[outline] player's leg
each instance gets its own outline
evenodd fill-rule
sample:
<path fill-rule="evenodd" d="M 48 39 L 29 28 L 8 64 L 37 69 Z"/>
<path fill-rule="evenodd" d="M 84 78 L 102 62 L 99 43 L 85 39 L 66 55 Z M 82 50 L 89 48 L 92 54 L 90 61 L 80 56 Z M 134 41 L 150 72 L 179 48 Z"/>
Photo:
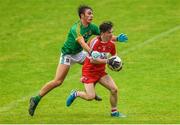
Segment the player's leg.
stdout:
<path fill-rule="evenodd" d="M 87 83 L 84 84 L 85 90 L 86 91 L 77 91 L 77 96 L 85 100 L 90 101 L 94 99 L 96 95 L 95 92 L 94 84 L 92 83 L 85 84 Z"/>
<path fill-rule="evenodd" d="M 112 107 L 117 107 L 118 95 L 118 89 L 112 78 L 108 75 L 106 75 L 102 77 L 99 81 L 99 83 L 109 90 L 110 92 L 110 102 Z"/>
<path fill-rule="evenodd" d="M 68 65 L 63 64 L 59 64 L 57 68 L 56 74 L 54 79 L 51 81 L 50 81 L 44 85 L 40 91 L 39 95 L 35 96 L 36 97 L 31 97 L 30 101 L 29 112 L 30 115 L 33 116 L 36 108 L 38 104 L 42 97 L 46 95 L 48 92 L 52 90 L 58 86 L 60 86 L 63 82 L 69 70 L 70 66 Z"/>
<path fill-rule="evenodd" d="M 72 60 L 82 65 L 83 65 L 84 61 L 88 54 L 87 52 L 83 51 L 81 51 L 81 52 L 73 56 L 72 55 Z M 102 99 L 99 95 L 95 94 L 95 98 L 93 98 L 97 101 L 102 101 Z M 95 83 L 94 86 L 96 85 Z"/>
<path fill-rule="evenodd" d="M 48 93 L 50 91 L 58 86 L 60 86 L 63 82 L 68 73 L 69 69 L 70 69 L 70 65 L 63 64 L 59 64 L 57 68 L 55 78 L 51 81 L 50 81 L 44 85 L 40 91 L 39 95 L 42 97 Z"/>
<path fill-rule="evenodd" d="M 41 89 L 39 93 L 40 94 L 34 97 L 31 97 L 30 100 L 29 113 L 32 117 L 33 116 L 36 108 L 38 104 L 42 97 L 46 95 L 48 92 L 52 90 L 58 86 L 60 86 L 63 82 L 70 68 L 70 61 L 68 61 L 68 57 L 64 57 L 61 55 L 60 63 L 58 64 L 55 77 L 54 78 L 54 79 L 45 84 Z"/>
<path fill-rule="evenodd" d="M 79 97 L 85 100 L 89 101 L 94 99 L 95 97 L 95 89 L 93 83 L 87 83 L 89 84 L 84 84 L 85 90 L 86 91 L 73 91 L 75 90 L 71 91 L 71 92 L 66 101 L 66 106 L 68 106 L 69 107 L 73 102 L 76 98 L 77 97 Z"/>
<path fill-rule="evenodd" d="M 102 77 L 99 81 L 99 83 L 110 91 L 110 97 L 111 111 L 111 116 L 116 117 L 125 117 L 125 115 L 121 114 L 123 113 L 118 112 L 117 106 L 118 100 L 118 89 L 114 81 L 109 75 L 106 75 Z"/>

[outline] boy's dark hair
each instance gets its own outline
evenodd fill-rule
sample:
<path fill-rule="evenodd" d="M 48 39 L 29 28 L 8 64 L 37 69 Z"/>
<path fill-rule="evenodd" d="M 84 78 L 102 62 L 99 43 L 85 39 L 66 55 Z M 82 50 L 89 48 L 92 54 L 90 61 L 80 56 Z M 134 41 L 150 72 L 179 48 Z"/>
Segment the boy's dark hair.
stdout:
<path fill-rule="evenodd" d="M 84 14 L 86 9 L 89 9 L 93 11 L 92 8 L 86 5 L 80 5 L 78 8 L 78 14 L 81 19 L 81 14 Z"/>
<path fill-rule="evenodd" d="M 113 26 L 113 23 L 110 21 L 105 21 L 107 22 L 102 22 L 104 23 L 100 24 L 99 29 L 100 29 L 100 33 L 103 33 L 110 30 Z"/>

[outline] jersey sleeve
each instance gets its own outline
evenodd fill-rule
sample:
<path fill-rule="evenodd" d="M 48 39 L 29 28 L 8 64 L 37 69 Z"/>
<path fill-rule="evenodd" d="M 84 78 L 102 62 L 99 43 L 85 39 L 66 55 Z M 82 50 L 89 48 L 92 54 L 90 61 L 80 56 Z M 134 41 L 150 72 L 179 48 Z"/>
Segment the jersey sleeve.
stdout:
<path fill-rule="evenodd" d="M 80 32 L 80 27 L 77 23 L 77 25 L 71 28 L 70 32 L 76 41 L 81 38 L 83 37 Z"/>

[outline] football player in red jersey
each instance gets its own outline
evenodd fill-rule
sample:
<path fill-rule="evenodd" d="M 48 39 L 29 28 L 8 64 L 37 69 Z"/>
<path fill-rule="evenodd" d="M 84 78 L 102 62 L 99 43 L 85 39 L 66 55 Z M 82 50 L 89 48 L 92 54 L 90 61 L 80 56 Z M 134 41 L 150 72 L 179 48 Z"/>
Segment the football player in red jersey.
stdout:
<path fill-rule="evenodd" d="M 94 99 L 96 94 L 95 93 L 95 88 L 94 84 L 96 84 L 98 82 L 103 86 L 110 91 L 110 96 L 111 112 L 111 116 L 114 117 L 125 117 L 125 115 L 124 115 L 118 111 L 117 107 L 118 97 L 118 89 L 115 83 L 111 77 L 105 71 L 105 67 L 106 63 L 107 63 L 115 68 L 118 64 L 111 59 L 107 59 L 107 54 L 116 55 L 116 51 L 114 42 L 111 40 L 113 36 L 113 26 L 112 22 L 108 21 L 101 24 L 99 28 L 100 30 L 100 36 L 97 37 L 91 40 L 91 42 L 89 44 L 90 48 L 94 51 L 100 52 L 101 54 L 101 56 L 96 58 L 93 58 L 89 56 L 86 57 L 82 70 L 82 76 L 81 81 L 84 83 L 85 91 L 72 91 L 67 99 L 66 104 L 68 106 L 70 106 L 74 100 L 78 97 L 83 98 L 81 99 L 87 100 L 89 101 Z"/>
<path fill-rule="evenodd" d="M 95 56 L 99 54 L 98 52 L 93 52 L 87 44 L 87 43 L 89 39 L 92 35 L 100 35 L 100 32 L 98 27 L 93 23 L 92 24 L 93 16 L 93 11 L 91 7 L 84 5 L 80 5 L 78 9 L 78 14 L 80 19 L 71 27 L 67 36 L 67 38 L 62 48 L 61 49 L 60 59 L 56 70 L 55 77 L 44 85 L 42 87 L 37 95 L 31 97 L 29 103 L 29 108 L 28 110 L 30 115 L 33 116 L 35 112 L 36 108 L 39 104 L 39 103 L 49 92 L 62 85 L 72 65 L 77 63 L 82 65 L 87 55 L 87 51 L 93 58 L 94 54 Z M 117 36 L 112 36 L 112 40 L 120 42 L 125 42 L 129 39 L 128 38 L 126 34 L 121 33 Z M 98 96 L 96 96 L 95 100 L 99 100 L 97 101 L 103 100 Z M 82 50 L 84 49 L 85 51 Z"/>

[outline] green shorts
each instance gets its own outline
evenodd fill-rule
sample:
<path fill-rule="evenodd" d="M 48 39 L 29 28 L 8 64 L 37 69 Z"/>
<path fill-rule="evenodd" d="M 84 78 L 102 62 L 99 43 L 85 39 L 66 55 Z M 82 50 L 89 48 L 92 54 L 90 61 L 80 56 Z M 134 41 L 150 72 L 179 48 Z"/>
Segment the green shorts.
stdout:
<path fill-rule="evenodd" d="M 76 54 L 70 54 L 64 55 L 61 53 L 59 62 L 60 64 L 71 65 L 77 63 L 82 64 L 84 61 L 88 53 L 84 51 L 82 51 Z"/>

